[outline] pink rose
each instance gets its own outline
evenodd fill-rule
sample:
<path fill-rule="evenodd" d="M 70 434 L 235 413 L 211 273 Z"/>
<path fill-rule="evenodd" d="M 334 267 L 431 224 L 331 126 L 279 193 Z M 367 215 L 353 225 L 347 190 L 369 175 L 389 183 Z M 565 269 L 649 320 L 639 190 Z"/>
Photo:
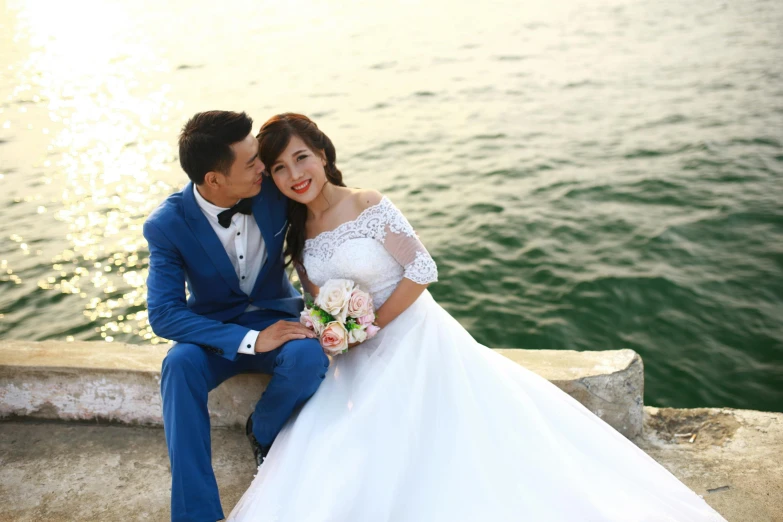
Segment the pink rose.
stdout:
<path fill-rule="evenodd" d="M 313 320 L 310 314 L 310 309 L 306 308 L 300 313 L 300 323 L 306 327 L 314 330 Z"/>
<path fill-rule="evenodd" d="M 366 326 L 372 324 L 375 319 L 375 314 L 371 312 L 366 315 L 362 316 L 357 319 L 357 322 L 361 325 Z"/>
<path fill-rule="evenodd" d="M 344 326 L 340 322 L 334 321 L 327 324 L 322 333 L 320 339 L 321 345 L 324 351 L 328 355 L 336 355 L 341 353 L 348 348 L 347 332 Z"/>
<path fill-rule="evenodd" d="M 348 302 L 347 313 L 348 317 L 357 318 L 365 316 L 372 312 L 372 301 L 371 297 L 368 293 L 354 287 Z"/>
<path fill-rule="evenodd" d="M 369 339 L 373 337 L 377 334 L 380 329 L 381 328 L 375 325 L 371 324 L 366 327 L 365 331 L 367 335 L 367 339 Z"/>

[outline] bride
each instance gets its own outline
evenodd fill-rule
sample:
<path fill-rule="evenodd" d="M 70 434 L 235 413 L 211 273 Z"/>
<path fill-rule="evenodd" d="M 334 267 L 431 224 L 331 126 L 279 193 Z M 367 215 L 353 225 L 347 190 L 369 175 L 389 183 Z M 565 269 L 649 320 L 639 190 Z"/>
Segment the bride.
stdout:
<path fill-rule="evenodd" d="M 724 519 L 695 494 L 631 442 L 551 383 L 476 342 L 431 296 L 426 287 L 437 280 L 437 267 L 407 220 L 389 199 L 375 191 L 347 189 L 335 164 L 336 150 L 327 136 L 306 116 L 286 113 L 266 121 L 258 136 L 261 158 L 278 189 L 291 200 L 286 251 L 297 270 L 305 290 L 313 295 L 329 278 L 351 279 L 373 295 L 380 333 L 335 358 L 319 390 L 280 432 L 256 477 L 227 520 L 234 521 L 326 522 L 593 521 L 719 521 Z"/>

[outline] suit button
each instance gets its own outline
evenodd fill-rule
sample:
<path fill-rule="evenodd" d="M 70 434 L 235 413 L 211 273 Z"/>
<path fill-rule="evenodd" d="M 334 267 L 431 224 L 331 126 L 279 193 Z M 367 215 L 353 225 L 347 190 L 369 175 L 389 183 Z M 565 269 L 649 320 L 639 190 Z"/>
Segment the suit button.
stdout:
<path fill-rule="evenodd" d="M 248 302 L 251 303 L 253 302 L 253 299 L 252 298 L 248 298 Z"/>

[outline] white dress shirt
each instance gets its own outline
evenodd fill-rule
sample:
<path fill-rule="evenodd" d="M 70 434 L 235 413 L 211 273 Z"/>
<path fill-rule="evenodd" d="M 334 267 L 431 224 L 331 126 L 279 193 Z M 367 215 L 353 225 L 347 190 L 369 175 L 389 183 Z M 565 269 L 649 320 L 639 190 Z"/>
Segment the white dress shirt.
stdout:
<path fill-rule="evenodd" d="M 220 225 L 218 219 L 218 214 L 227 209 L 216 206 L 208 201 L 201 195 L 196 187 L 194 193 L 197 203 L 209 222 L 224 248 L 235 270 L 239 283 L 240 288 L 245 294 L 250 295 L 253 289 L 259 273 L 267 258 L 265 244 L 258 225 L 253 215 L 246 215 L 238 212 L 232 216 L 231 223 L 227 229 Z M 249 354 L 255 354 L 254 348 L 259 332 L 252 329 L 243 339 L 238 349 L 238 353 Z M 251 311 L 260 309 L 250 304 L 245 311 Z"/>

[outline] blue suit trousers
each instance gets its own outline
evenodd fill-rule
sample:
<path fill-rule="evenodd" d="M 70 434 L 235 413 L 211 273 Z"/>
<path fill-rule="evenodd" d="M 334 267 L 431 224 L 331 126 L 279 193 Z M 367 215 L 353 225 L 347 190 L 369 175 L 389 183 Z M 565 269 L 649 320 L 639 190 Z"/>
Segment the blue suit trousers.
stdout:
<path fill-rule="evenodd" d="M 273 377 L 252 413 L 254 435 L 261 444 L 270 445 L 293 411 L 313 395 L 324 378 L 329 362 L 316 339 L 302 339 L 288 342 L 274 351 L 252 355 L 241 354 L 233 361 L 211 353 L 196 345 L 184 343 L 173 345 L 162 364 L 161 385 L 164 426 L 172 472 L 171 521 L 215 521 L 224 518 L 211 461 L 210 421 L 207 406 L 209 392 L 227 379 L 240 373 L 267 373 Z M 245 315 L 244 325 L 260 331 L 280 319 L 296 321 L 288 315 L 253 323 L 251 313 Z M 253 458 L 248 448 L 248 459 Z"/>

